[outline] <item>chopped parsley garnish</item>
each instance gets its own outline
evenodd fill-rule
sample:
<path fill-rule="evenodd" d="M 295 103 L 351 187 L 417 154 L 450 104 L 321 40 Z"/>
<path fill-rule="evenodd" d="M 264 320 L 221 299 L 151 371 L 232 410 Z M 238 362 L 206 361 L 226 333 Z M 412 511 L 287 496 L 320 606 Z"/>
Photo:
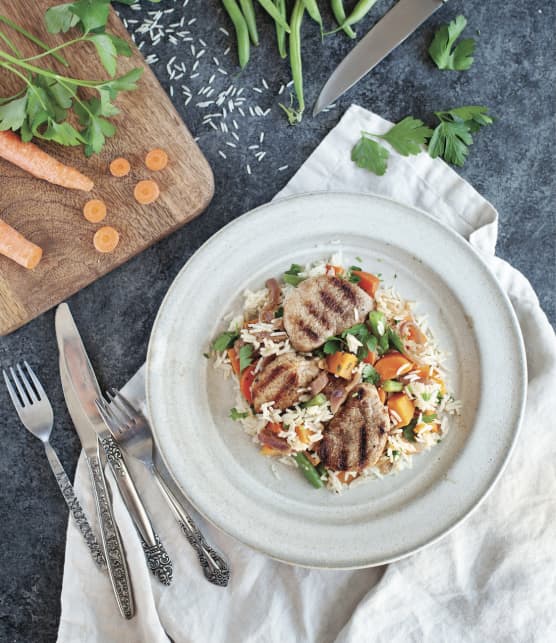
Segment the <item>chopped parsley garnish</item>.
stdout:
<path fill-rule="evenodd" d="M 226 331 L 221 333 L 213 343 L 212 349 L 217 352 L 222 352 L 227 349 L 230 348 L 239 337 L 239 333 L 235 331 Z"/>
<path fill-rule="evenodd" d="M 303 266 L 296 264 L 291 264 L 290 268 L 284 273 L 283 280 L 287 283 L 291 285 L 296 286 L 300 283 L 306 278 L 300 277 L 299 274 L 303 270 Z"/>
<path fill-rule="evenodd" d="M 349 269 L 349 271 L 362 271 L 362 268 L 358 266 L 351 266 Z"/>
<path fill-rule="evenodd" d="M 475 50 L 476 43 L 473 38 L 463 39 L 456 44 L 457 40 L 463 32 L 467 24 L 466 18 L 462 15 L 458 15 L 455 20 L 446 25 L 441 26 L 435 34 L 428 51 L 432 59 L 440 70 L 450 70 L 461 71 L 468 70 L 473 63 L 474 59 L 472 56 Z"/>
<path fill-rule="evenodd" d="M 283 317 L 284 311 L 284 310 L 283 306 L 280 306 L 276 311 L 274 315 L 275 318 L 279 318 Z"/>
<path fill-rule="evenodd" d="M 357 256 L 356 255 L 355 259 L 360 262 L 363 262 L 363 259 L 361 257 Z"/>
<path fill-rule="evenodd" d="M 414 430 L 417 424 L 417 420 L 415 417 L 409 424 L 402 428 L 402 432 L 403 438 L 407 441 L 411 442 L 415 442 L 415 435 Z"/>
<path fill-rule="evenodd" d="M 230 410 L 229 416 L 232 420 L 236 421 L 247 418 L 250 414 L 250 413 L 246 411 L 244 412 L 239 412 L 235 407 L 231 409 Z"/>
<path fill-rule="evenodd" d="M 323 352 L 325 355 L 329 355 L 333 354 L 342 350 L 345 344 L 345 343 L 341 338 L 337 337 L 329 337 L 323 346 Z"/>
<path fill-rule="evenodd" d="M 362 374 L 362 381 L 374 384 L 376 387 L 380 382 L 380 375 L 372 365 L 366 364 L 363 369 Z"/>
<path fill-rule="evenodd" d="M 251 344 L 246 344 L 240 348 L 239 352 L 240 372 L 242 372 L 252 363 L 253 345 Z"/>
<path fill-rule="evenodd" d="M 205 352 L 204 351 L 203 355 L 206 359 L 210 359 L 210 357 L 209 353 Z"/>

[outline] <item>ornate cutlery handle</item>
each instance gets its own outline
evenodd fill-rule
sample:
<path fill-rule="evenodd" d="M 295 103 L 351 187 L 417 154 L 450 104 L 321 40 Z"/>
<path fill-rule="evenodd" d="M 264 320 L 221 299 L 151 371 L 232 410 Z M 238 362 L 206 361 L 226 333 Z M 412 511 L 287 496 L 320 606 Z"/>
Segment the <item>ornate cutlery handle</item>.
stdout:
<path fill-rule="evenodd" d="M 102 540 L 111 582 L 121 614 L 127 619 L 133 618 L 135 612 L 130 580 L 124 552 L 120 537 L 114 518 L 104 476 L 98 456 L 92 456 L 87 459 L 89 467 L 101 529 Z"/>
<path fill-rule="evenodd" d="M 96 564 L 101 568 L 106 568 L 106 561 L 101 548 L 93 532 L 86 516 L 76 496 L 72 485 L 56 453 L 48 441 L 44 444 L 46 455 L 59 487 L 66 503 Z"/>
<path fill-rule="evenodd" d="M 208 581 L 218 586 L 225 587 L 229 584 L 230 570 L 226 562 L 221 555 L 216 552 L 206 541 L 199 529 L 189 514 L 182 506 L 153 466 L 153 474 L 163 495 L 174 514 L 186 538 L 196 552 L 200 564 L 203 572 Z"/>
<path fill-rule="evenodd" d="M 114 439 L 110 436 L 100 440 L 116 480 L 122 498 L 139 534 L 149 569 L 158 580 L 165 585 L 170 585 L 173 577 L 173 568 L 172 563 L 160 539 L 154 530 L 149 517 L 140 497 L 130 473 L 125 463 L 121 449 Z"/>

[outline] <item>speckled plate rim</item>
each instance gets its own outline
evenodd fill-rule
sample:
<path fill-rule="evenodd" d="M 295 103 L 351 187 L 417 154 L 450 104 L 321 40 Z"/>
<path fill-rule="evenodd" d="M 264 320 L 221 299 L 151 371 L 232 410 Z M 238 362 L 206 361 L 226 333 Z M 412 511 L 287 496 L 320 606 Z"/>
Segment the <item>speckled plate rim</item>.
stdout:
<path fill-rule="evenodd" d="M 147 406 L 153 423 L 153 430 L 159 453 L 177 486 L 203 516 L 217 528 L 254 549 L 284 563 L 307 567 L 326 569 L 355 569 L 376 566 L 404 558 L 440 540 L 465 520 L 485 499 L 502 474 L 513 451 L 518 437 L 525 406 L 527 385 L 525 350 L 520 328 L 511 303 L 484 259 L 462 236 L 430 214 L 393 199 L 374 194 L 315 192 L 290 197 L 262 205 L 236 218 L 213 235 L 191 256 L 172 283 L 160 307 L 153 326 L 147 354 L 146 383 Z M 516 358 L 518 367 L 512 375 L 515 390 L 519 391 L 519 404 L 514 412 L 511 424 L 511 436 L 504 456 L 497 461 L 483 490 L 458 518 L 445 525 L 432 536 L 391 556 L 371 557 L 365 560 L 355 560 L 351 563 L 331 564 L 324 558 L 316 563 L 291 555 L 284 556 L 247 536 L 229 525 L 223 525 L 218 518 L 192 498 L 185 485 L 180 483 L 179 477 L 173 469 L 161 432 L 157 429 L 156 398 L 153 394 L 152 375 L 153 356 L 166 307 L 172 298 L 191 262 L 204 252 L 213 243 L 229 233 L 230 229 L 278 206 L 301 201 L 306 204 L 312 199 L 318 199 L 324 196 L 329 199 L 337 198 L 343 201 L 367 199 L 369 204 L 380 202 L 387 203 L 413 213 L 417 217 L 425 217 L 469 254 L 469 259 L 478 263 L 489 280 L 489 284 L 498 297 L 497 302 L 501 306 L 509 326 L 509 332 L 512 336 L 511 348 L 517 352 Z"/>

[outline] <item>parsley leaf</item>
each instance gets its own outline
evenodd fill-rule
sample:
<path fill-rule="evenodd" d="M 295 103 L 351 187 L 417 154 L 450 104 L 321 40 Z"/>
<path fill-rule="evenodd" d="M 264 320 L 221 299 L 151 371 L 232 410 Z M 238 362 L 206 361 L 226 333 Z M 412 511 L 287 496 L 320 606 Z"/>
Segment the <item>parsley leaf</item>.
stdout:
<path fill-rule="evenodd" d="M 250 414 L 249 412 L 239 412 L 235 407 L 231 409 L 230 410 L 229 416 L 232 420 L 236 421 L 247 418 Z"/>
<path fill-rule="evenodd" d="M 71 4 L 70 10 L 79 18 L 85 34 L 91 31 L 104 28 L 107 22 L 110 8 L 110 0 L 78 0 Z"/>
<path fill-rule="evenodd" d="M 109 74 L 111 78 L 115 75 L 117 66 L 116 59 L 118 53 L 115 45 L 109 35 L 102 33 L 91 35 L 89 39 L 94 45 L 100 60 L 103 66 Z"/>
<path fill-rule="evenodd" d="M 53 34 L 62 32 L 65 33 L 79 23 L 80 18 L 71 10 L 72 6 L 72 3 L 66 3 L 51 7 L 45 12 L 45 20 L 48 32 Z"/>
<path fill-rule="evenodd" d="M 428 149 L 429 153 L 432 158 L 441 157 L 446 161 L 460 167 L 464 165 L 468 152 L 468 146 L 472 144 L 473 140 L 468 128 L 463 122 L 455 122 L 442 122 L 437 126 L 429 143 Z"/>
<path fill-rule="evenodd" d="M 215 352 L 221 352 L 231 347 L 234 343 L 239 337 L 238 333 L 234 331 L 225 331 L 220 334 L 213 343 L 212 347 Z"/>
<path fill-rule="evenodd" d="M 425 126 L 423 122 L 410 116 L 408 116 L 396 124 L 385 134 L 378 136 L 388 142 L 397 152 L 403 156 L 416 155 L 422 151 L 421 146 L 424 145 L 433 133 L 431 129 Z"/>
<path fill-rule="evenodd" d="M 337 337 L 329 337 L 323 346 L 323 354 L 328 355 L 341 351 L 345 343 L 341 338 Z"/>
<path fill-rule="evenodd" d="M 380 382 L 380 376 L 374 367 L 370 364 L 366 364 L 362 371 L 362 381 L 371 383 L 377 386 Z"/>
<path fill-rule="evenodd" d="M 296 286 L 300 283 L 306 278 L 300 277 L 299 274 L 303 270 L 303 266 L 296 264 L 291 264 L 290 268 L 284 273 L 283 280 L 287 283 L 291 285 Z"/>
<path fill-rule="evenodd" d="M 361 138 L 352 149 L 351 155 L 351 159 L 359 167 L 370 171 L 380 176 L 384 175 L 386 171 L 389 154 L 388 150 L 374 140 L 370 139 L 367 135 L 363 134 Z"/>
<path fill-rule="evenodd" d="M 251 344 L 246 344 L 240 348 L 239 352 L 240 372 L 242 372 L 252 363 L 253 345 Z"/>
<path fill-rule="evenodd" d="M 402 428 L 402 432 L 403 438 L 407 441 L 411 442 L 415 442 L 415 435 L 414 430 L 417 424 L 417 420 L 415 417 L 409 424 Z"/>
<path fill-rule="evenodd" d="M 468 127 L 469 131 L 473 133 L 479 130 L 483 126 L 493 124 L 493 118 L 488 115 L 488 107 L 480 106 L 470 105 L 472 106 L 465 106 L 445 111 L 436 112 L 436 116 L 442 121 L 449 120 L 458 122 L 461 121 Z"/>
<path fill-rule="evenodd" d="M 28 98 L 27 94 L 19 98 L 11 101 L 5 104 L 0 106 L 0 131 L 3 131 L 11 129 L 15 131 L 21 127 L 26 117 L 26 110 Z"/>
<path fill-rule="evenodd" d="M 444 25 L 437 31 L 429 48 L 429 54 L 439 69 L 444 70 L 454 70 L 461 71 L 469 69 L 473 63 L 473 55 L 476 44 L 475 40 L 471 38 L 462 40 L 456 45 L 456 41 L 462 33 L 467 25 L 467 21 L 463 15 L 458 15 L 455 20 L 450 22 L 448 25 Z"/>

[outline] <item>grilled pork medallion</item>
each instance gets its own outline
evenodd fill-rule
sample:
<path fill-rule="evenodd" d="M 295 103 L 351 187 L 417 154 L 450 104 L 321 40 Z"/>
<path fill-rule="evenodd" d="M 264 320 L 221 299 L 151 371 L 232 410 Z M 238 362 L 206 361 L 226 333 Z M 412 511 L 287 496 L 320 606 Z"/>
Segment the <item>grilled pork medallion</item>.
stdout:
<path fill-rule="evenodd" d="M 298 351 L 309 352 L 321 346 L 328 337 L 338 334 L 363 319 L 373 309 L 373 300 L 366 292 L 356 285 L 338 277 L 325 275 L 306 279 L 288 295 L 284 303 L 284 325 L 293 347 Z"/>
<path fill-rule="evenodd" d="M 287 353 L 277 357 L 263 366 L 253 381 L 252 390 L 253 404 L 256 412 L 260 412 L 262 404 L 274 401 L 274 408 L 285 409 L 295 404 L 299 398 L 298 388 L 306 388 L 319 373 L 319 369 L 315 361 L 298 356 L 293 353 Z"/>
<path fill-rule="evenodd" d="M 388 413 L 379 398 L 375 385 L 363 383 L 357 386 L 323 432 L 323 438 L 319 446 L 319 457 L 326 467 L 338 471 L 360 471 L 375 464 L 383 451 L 387 440 L 387 429 L 389 425 Z"/>

